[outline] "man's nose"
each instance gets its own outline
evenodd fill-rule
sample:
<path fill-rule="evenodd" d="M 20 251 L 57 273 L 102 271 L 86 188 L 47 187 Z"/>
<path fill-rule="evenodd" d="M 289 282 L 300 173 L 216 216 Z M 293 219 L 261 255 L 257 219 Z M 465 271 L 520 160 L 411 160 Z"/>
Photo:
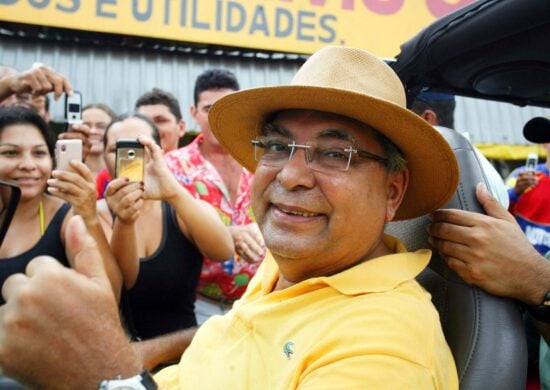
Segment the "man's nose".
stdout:
<path fill-rule="evenodd" d="M 307 159 L 306 149 L 302 147 L 303 148 L 295 148 L 288 161 L 283 166 L 277 175 L 279 181 L 286 189 L 290 190 L 297 187 L 301 187 L 310 188 L 314 186 L 315 182 L 315 177 L 309 166 Z"/>

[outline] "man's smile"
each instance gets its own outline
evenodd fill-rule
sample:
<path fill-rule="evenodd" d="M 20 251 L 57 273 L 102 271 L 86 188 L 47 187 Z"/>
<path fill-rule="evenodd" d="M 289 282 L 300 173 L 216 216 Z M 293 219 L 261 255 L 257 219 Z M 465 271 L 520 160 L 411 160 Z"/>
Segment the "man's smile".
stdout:
<path fill-rule="evenodd" d="M 326 215 L 303 207 L 287 204 L 275 203 L 271 203 L 269 210 L 270 210 L 273 217 L 276 220 L 280 222 L 289 222 L 293 224 L 300 223 L 315 222 L 325 218 Z"/>

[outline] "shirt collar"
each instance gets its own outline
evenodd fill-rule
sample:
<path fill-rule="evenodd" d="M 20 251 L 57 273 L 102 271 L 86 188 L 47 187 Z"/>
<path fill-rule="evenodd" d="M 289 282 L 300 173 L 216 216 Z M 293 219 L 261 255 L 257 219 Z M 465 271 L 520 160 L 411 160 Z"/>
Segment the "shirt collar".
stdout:
<path fill-rule="evenodd" d="M 402 243 L 397 239 L 388 235 L 384 235 L 383 239 L 385 243 L 393 253 L 366 261 L 332 276 L 311 278 L 301 282 L 294 286 L 311 286 L 317 284 L 330 286 L 346 295 L 355 295 L 373 292 L 381 292 L 393 289 L 398 285 L 406 281 L 413 279 L 428 265 L 431 255 L 431 249 L 421 249 L 415 252 L 408 252 Z M 265 265 L 262 283 L 262 294 L 270 293 L 278 277 L 278 267 L 270 252 L 264 261 Z"/>

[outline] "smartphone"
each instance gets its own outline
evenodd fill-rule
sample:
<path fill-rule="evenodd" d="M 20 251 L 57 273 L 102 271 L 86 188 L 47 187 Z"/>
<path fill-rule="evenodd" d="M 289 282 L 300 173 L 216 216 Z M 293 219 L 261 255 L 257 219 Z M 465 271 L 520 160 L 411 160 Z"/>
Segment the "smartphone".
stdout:
<path fill-rule="evenodd" d="M 536 167 L 538 163 L 538 155 L 535 153 L 529 153 L 527 158 L 525 166 L 526 166 L 526 171 L 529 171 L 534 173 L 536 171 Z"/>
<path fill-rule="evenodd" d="M 122 138 L 117 140 L 116 145 L 116 165 L 115 170 L 117 178 L 121 177 L 125 177 L 132 181 L 143 181 L 144 175 L 144 148 L 142 144 L 137 141 L 137 139 L 132 139 Z"/>
<path fill-rule="evenodd" d="M 70 167 L 69 163 L 71 160 L 75 160 L 82 161 L 82 140 L 77 140 L 71 139 L 69 140 L 58 140 L 56 143 L 55 153 L 56 161 L 56 169 L 68 171 L 75 171 Z"/>
<path fill-rule="evenodd" d="M 65 118 L 69 124 L 82 124 L 82 97 L 81 93 L 77 91 L 73 91 L 72 95 L 65 94 Z"/>

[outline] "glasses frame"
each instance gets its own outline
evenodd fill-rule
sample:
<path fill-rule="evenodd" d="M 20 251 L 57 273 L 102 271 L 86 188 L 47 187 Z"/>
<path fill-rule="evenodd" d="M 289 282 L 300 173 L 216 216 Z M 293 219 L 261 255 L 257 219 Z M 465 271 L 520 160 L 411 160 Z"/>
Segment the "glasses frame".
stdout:
<path fill-rule="evenodd" d="M 336 171 L 341 171 L 348 172 L 352 161 L 352 157 L 355 153 L 360 158 L 376 161 L 386 167 L 390 161 L 386 158 L 364 150 L 358 149 L 351 144 L 343 150 L 348 153 L 348 161 L 344 170 L 334 169 Z M 272 165 L 275 166 L 284 166 L 285 163 L 291 160 L 294 155 L 297 148 L 301 148 L 305 150 L 306 162 L 309 168 L 317 171 L 328 172 L 333 170 L 329 168 L 320 170 L 318 169 L 312 168 L 311 164 L 314 162 L 315 153 L 311 154 L 309 151 L 314 146 L 309 144 L 297 144 L 295 140 L 291 140 L 293 142 L 285 145 L 291 149 L 287 160 L 281 160 L 280 164 Z M 262 163 L 262 158 L 258 157 L 257 150 L 260 148 L 265 150 L 266 147 L 265 138 L 268 138 L 264 136 L 262 137 L 258 137 L 250 142 L 254 147 L 254 155 L 255 159 L 258 163 Z"/>

